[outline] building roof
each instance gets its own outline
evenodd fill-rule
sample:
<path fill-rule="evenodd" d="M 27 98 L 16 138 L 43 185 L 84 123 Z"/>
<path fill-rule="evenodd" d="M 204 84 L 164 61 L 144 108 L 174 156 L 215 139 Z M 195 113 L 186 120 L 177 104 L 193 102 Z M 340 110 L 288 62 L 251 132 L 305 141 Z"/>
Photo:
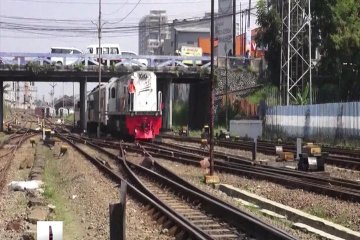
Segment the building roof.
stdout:
<path fill-rule="evenodd" d="M 193 26 L 189 27 L 175 27 L 175 30 L 178 32 L 202 32 L 209 33 L 210 31 L 210 29 L 205 27 L 196 27 Z"/>

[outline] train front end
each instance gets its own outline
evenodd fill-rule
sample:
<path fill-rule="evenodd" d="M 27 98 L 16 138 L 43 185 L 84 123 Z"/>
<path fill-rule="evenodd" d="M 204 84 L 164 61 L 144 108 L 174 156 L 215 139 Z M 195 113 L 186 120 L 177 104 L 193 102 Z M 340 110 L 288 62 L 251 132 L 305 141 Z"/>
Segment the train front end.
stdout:
<path fill-rule="evenodd" d="M 157 80 L 156 76 L 153 72 L 147 71 L 139 71 L 134 73 L 128 81 L 129 85 L 131 80 L 135 87 L 133 98 L 129 99 L 130 107 L 127 115 L 126 116 L 126 126 L 130 134 L 137 140 L 150 140 L 159 134 L 162 123 L 162 97 L 161 92 L 157 92 Z"/>

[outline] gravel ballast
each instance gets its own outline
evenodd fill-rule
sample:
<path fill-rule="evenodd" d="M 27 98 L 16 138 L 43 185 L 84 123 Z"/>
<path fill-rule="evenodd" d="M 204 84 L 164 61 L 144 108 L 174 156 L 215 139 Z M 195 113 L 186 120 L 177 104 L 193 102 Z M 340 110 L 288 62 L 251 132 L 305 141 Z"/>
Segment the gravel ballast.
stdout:
<path fill-rule="evenodd" d="M 356 231 L 359 231 L 360 222 L 359 218 L 360 214 L 360 204 L 340 201 L 325 196 L 319 195 L 296 189 L 288 189 L 280 185 L 264 181 L 255 180 L 224 173 L 216 173 L 220 178 L 221 183 L 231 184 L 232 185 L 249 191 L 274 201 L 299 209 L 317 216 L 322 217 L 350 228 Z M 248 209 L 238 205 L 238 203 L 233 199 L 225 194 L 208 186 L 204 185 L 201 181 L 204 174 L 204 170 L 198 167 L 177 163 L 162 159 L 155 159 L 163 166 L 178 174 L 181 177 L 190 182 L 198 187 L 211 193 L 246 211 L 251 211 Z M 312 235 L 306 234 L 302 232 L 292 229 L 288 226 L 277 221 L 270 220 L 260 215 L 259 216 L 264 220 L 282 228 L 300 238 L 301 239 L 317 239 Z"/>
<path fill-rule="evenodd" d="M 78 202 L 73 206 L 73 210 L 81 216 L 79 220 L 89 219 L 92 224 L 86 224 L 87 228 L 87 234 L 86 239 L 109 239 L 109 204 L 111 204 L 119 202 L 119 191 L 118 184 L 104 176 L 90 161 L 86 159 L 79 153 L 70 148 L 69 159 L 66 168 L 72 173 L 70 179 L 75 178 L 74 174 L 78 175 L 77 180 L 70 189 L 66 190 L 69 196 L 77 195 Z M 145 212 L 145 207 L 128 195 L 127 198 L 126 221 L 126 239 L 131 239 L 135 240 L 142 239 L 157 239 L 162 240 L 174 238 L 163 233 L 162 227 L 153 220 Z M 94 155 L 92 156 L 106 159 L 103 155 L 92 150 L 84 145 L 79 145 L 83 149 Z M 117 167 L 109 161 L 110 165 L 115 168 Z"/>

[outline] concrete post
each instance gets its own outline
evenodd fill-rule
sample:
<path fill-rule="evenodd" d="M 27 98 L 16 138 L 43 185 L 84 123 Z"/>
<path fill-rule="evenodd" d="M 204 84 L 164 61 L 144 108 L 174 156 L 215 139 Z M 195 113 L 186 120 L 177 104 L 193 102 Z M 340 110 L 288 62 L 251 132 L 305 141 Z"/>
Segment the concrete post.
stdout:
<path fill-rule="evenodd" d="M 87 89 L 87 78 L 83 79 L 85 80 L 80 81 L 80 126 L 82 130 L 86 130 L 87 126 L 86 115 L 87 101 L 86 97 Z"/>
<path fill-rule="evenodd" d="M 257 139 L 254 139 L 252 149 L 252 161 L 255 161 L 256 160 L 257 148 Z"/>
<path fill-rule="evenodd" d="M 173 128 L 172 127 L 172 115 L 173 111 L 172 106 L 173 99 L 174 89 L 174 84 L 172 83 L 170 83 L 170 89 L 169 96 L 170 94 L 169 103 L 169 129 Z"/>
<path fill-rule="evenodd" d="M 296 159 L 298 160 L 300 159 L 300 155 L 302 152 L 302 138 L 297 138 L 296 147 L 297 151 L 296 155 Z"/>
<path fill-rule="evenodd" d="M 0 132 L 3 132 L 4 131 L 3 120 L 3 103 L 4 105 L 3 98 L 3 89 L 4 91 L 3 85 L 3 81 L 0 81 Z"/>
<path fill-rule="evenodd" d="M 167 130 L 167 129 L 171 129 L 172 125 L 172 105 L 173 85 L 171 82 L 171 80 L 165 79 L 167 80 L 164 79 L 162 84 L 161 85 L 162 87 L 162 91 L 163 101 L 165 105 L 165 107 L 163 111 L 163 118 L 162 125 L 162 129 Z"/>

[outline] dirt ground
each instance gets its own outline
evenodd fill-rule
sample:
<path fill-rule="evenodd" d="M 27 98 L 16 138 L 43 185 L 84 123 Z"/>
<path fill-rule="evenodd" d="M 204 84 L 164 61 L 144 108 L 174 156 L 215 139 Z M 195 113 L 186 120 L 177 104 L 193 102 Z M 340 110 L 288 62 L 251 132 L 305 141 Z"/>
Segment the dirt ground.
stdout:
<path fill-rule="evenodd" d="M 65 240 L 88 239 L 86 240 L 105 239 L 109 239 L 109 204 L 119 203 L 119 190 L 118 185 L 104 175 L 86 159 L 69 146 L 66 154 L 62 157 L 58 158 L 61 143 L 59 141 L 51 151 L 47 146 L 40 147 L 41 151 L 36 154 L 40 154 L 46 158 L 46 165 L 42 180 L 45 182 L 44 195 L 48 202 L 55 206 L 55 214 L 48 220 L 55 220 L 64 221 L 63 230 Z M 0 195 L 0 239 L 22 239 L 23 234 L 28 225 L 25 221 L 27 208 L 27 199 L 24 192 L 15 191 L 10 191 L 5 187 Z M 128 196 L 126 208 L 126 237 L 133 240 L 144 239 L 171 239 L 174 238 L 163 233 L 163 229 L 146 214 L 143 206 Z M 33 156 L 35 151 L 27 140 L 17 152 L 9 172 L 7 182 L 15 180 L 27 180 L 29 174 L 29 170 L 19 170 L 20 163 L 26 158 Z M 19 218 L 20 226 L 18 232 L 6 229 L 9 222 Z"/>
<path fill-rule="evenodd" d="M 33 155 L 35 151 L 35 148 L 32 148 L 29 141 L 25 141 L 22 145 L 17 151 L 13 159 L 8 173 L 6 179 L 6 184 L 0 193 L 0 239 L 21 239 L 24 231 L 26 227 L 26 224 L 24 220 L 26 216 L 27 200 L 24 192 L 10 190 L 6 185 L 12 181 L 27 180 L 30 169 L 19 169 L 20 164 L 26 159 L 33 159 Z M 13 221 L 19 221 L 21 227 L 17 230 L 7 230 L 8 224 Z M 3 149 L 0 150 L 0 155 L 6 152 L 7 145 L 5 145 Z M 5 159 L 0 159 L 0 161 L 5 161 Z"/>

